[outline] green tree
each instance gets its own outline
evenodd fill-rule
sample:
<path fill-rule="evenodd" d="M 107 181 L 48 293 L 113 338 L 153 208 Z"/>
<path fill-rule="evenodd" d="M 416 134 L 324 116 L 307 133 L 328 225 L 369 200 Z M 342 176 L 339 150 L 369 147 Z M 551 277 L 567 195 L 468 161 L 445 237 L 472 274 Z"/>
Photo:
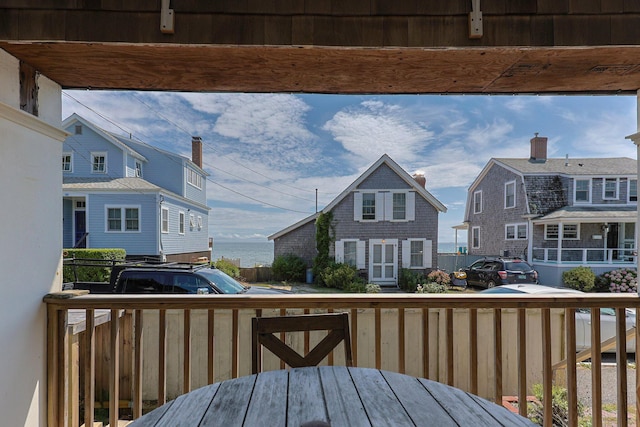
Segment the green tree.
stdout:
<path fill-rule="evenodd" d="M 334 238 L 333 228 L 332 224 L 333 216 L 333 212 L 321 212 L 316 220 L 316 235 L 315 237 L 317 254 L 313 261 L 313 273 L 317 280 L 322 281 L 321 274 L 330 264 L 329 251 Z"/>

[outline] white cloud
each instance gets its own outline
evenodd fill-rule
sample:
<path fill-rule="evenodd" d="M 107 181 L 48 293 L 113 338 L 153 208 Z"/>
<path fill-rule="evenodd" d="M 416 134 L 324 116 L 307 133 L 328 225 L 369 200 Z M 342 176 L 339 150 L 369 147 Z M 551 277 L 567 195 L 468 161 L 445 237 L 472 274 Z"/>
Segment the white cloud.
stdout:
<path fill-rule="evenodd" d="M 418 153 L 426 148 L 433 137 L 433 133 L 423 124 L 410 120 L 403 116 L 403 109 L 396 105 L 389 105 L 379 101 L 362 102 L 359 106 L 338 111 L 322 128 L 331 133 L 334 139 L 340 143 L 351 155 L 354 163 L 360 166 L 369 165 L 377 160 L 381 155 L 386 153 L 397 162 L 402 163 L 411 161 Z"/>

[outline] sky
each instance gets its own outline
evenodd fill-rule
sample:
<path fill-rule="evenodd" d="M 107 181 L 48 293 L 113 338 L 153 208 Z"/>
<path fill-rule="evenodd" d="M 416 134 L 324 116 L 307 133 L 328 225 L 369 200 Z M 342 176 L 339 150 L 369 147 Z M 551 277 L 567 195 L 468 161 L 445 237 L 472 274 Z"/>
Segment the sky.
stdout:
<path fill-rule="evenodd" d="M 207 185 L 210 235 L 218 242 L 267 241 L 267 237 L 312 214 L 326 206 L 362 173 L 385 153 L 410 174 L 418 172 L 425 174 L 427 190 L 446 206 L 448 211 L 439 215 L 439 242 L 453 242 L 456 237 L 452 227 L 463 222 L 468 187 L 492 157 L 529 158 L 530 140 L 535 133 L 548 138 L 548 156 L 566 158 L 611 157 L 636 157 L 636 147 L 625 137 L 638 131 L 636 96 L 432 95 L 361 95 L 216 93 L 195 93 L 65 90 L 63 94 L 63 119 L 75 112 L 102 128 L 191 158 L 191 136 L 201 136 L 203 143 L 203 168 L 210 174 Z M 466 242 L 466 233 L 458 232 L 458 243 Z"/>

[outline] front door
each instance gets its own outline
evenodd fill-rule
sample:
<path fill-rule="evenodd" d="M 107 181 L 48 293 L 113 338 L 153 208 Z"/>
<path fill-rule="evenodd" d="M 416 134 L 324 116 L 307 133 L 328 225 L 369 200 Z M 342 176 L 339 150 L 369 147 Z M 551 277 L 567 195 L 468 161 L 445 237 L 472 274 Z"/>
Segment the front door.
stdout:
<path fill-rule="evenodd" d="M 74 243 L 74 247 L 86 248 L 86 239 L 85 235 L 86 231 L 86 211 L 82 210 L 76 210 L 74 213 L 75 220 L 74 222 L 75 236 Z"/>
<path fill-rule="evenodd" d="M 374 240 L 370 240 L 369 255 L 369 282 L 381 285 L 397 285 L 397 273 L 398 269 L 397 265 L 398 253 L 397 249 L 398 245 L 397 239 L 386 239 Z"/>

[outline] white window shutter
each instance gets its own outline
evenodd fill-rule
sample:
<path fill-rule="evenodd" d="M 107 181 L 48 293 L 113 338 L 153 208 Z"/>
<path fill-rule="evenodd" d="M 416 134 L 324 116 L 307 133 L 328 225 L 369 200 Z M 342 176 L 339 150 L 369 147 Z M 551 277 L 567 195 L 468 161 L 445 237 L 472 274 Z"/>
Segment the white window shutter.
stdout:
<path fill-rule="evenodd" d="M 383 219 L 388 220 L 394 219 L 393 218 L 393 193 L 380 193 L 384 198 L 384 214 Z"/>
<path fill-rule="evenodd" d="M 409 268 L 410 266 L 411 254 L 411 248 L 410 241 L 408 240 L 403 240 L 402 243 L 402 267 L 405 268 Z"/>
<path fill-rule="evenodd" d="M 362 193 L 358 192 L 354 192 L 353 194 L 354 200 L 354 221 L 362 221 Z"/>
<path fill-rule="evenodd" d="M 363 240 L 359 240 L 357 243 L 356 250 L 356 254 L 357 260 L 356 264 L 357 269 L 365 269 L 366 267 L 366 256 L 365 258 L 366 242 Z"/>
<path fill-rule="evenodd" d="M 344 244 L 342 240 L 335 242 L 335 259 L 336 263 L 343 263 L 344 261 Z"/>
<path fill-rule="evenodd" d="M 432 241 L 430 240 L 425 240 L 424 242 L 423 253 L 423 264 L 425 268 L 432 268 Z"/>
<path fill-rule="evenodd" d="M 385 194 L 381 192 L 377 192 L 375 196 L 375 213 L 376 221 L 382 221 L 386 218 L 384 216 L 385 204 Z"/>
<path fill-rule="evenodd" d="M 406 196 L 406 219 L 409 221 L 414 221 L 415 219 L 415 199 L 416 193 L 414 192 L 408 192 Z"/>

